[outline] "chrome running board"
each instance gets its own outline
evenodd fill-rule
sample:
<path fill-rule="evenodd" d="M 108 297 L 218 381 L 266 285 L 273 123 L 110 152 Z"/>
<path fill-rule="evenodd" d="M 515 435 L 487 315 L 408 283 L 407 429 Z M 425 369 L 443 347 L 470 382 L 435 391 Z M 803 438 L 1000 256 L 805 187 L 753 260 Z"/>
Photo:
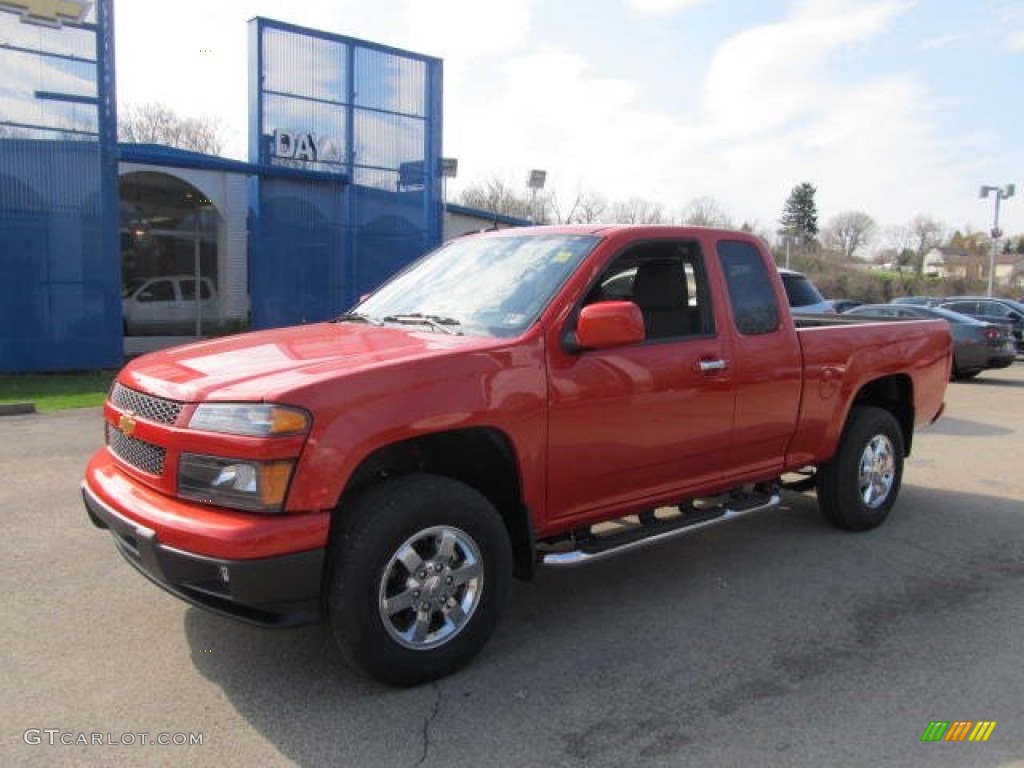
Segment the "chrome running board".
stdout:
<path fill-rule="evenodd" d="M 629 518 L 607 524 L 620 529 L 607 533 L 596 533 L 585 538 L 571 540 L 576 547 L 567 551 L 549 551 L 542 554 L 540 560 L 542 564 L 557 567 L 569 567 L 585 564 L 661 542 L 753 513 L 775 507 L 780 504 L 780 497 L 776 492 L 769 495 L 754 495 L 738 499 L 729 499 L 721 504 L 705 508 L 690 509 L 666 519 L 656 517 L 653 513 L 643 514 L 637 518 Z M 633 519 L 638 522 L 626 522 Z"/>

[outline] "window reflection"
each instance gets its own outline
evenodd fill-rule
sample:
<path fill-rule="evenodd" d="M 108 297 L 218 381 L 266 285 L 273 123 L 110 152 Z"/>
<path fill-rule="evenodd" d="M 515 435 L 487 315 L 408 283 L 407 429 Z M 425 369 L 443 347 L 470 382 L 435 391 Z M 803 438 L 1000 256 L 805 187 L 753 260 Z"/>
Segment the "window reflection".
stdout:
<path fill-rule="evenodd" d="M 62 100 L 61 97 L 95 98 L 97 91 L 95 62 L 91 60 L 71 60 L 36 53 L 0 48 L 0 70 L 5 72 L 5 86 L 0 92 L 0 137 L 49 138 L 47 134 L 41 132 L 57 130 L 95 135 L 98 130 L 97 107 L 93 104 Z M 54 94 L 57 98 L 49 98 L 42 94 Z M 6 18 L 8 14 L 0 14 L 0 19 Z"/>
<path fill-rule="evenodd" d="M 348 46 L 341 41 L 329 40 L 304 34 L 300 35 L 272 28 L 265 30 L 263 38 L 263 70 L 264 88 L 268 91 L 336 102 L 343 100 L 348 88 L 346 65 Z"/>
<path fill-rule="evenodd" d="M 355 117 L 356 151 L 356 161 L 357 165 L 394 169 L 407 162 L 422 161 L 424 155 L 426 123 L 423 119 L 357 109 Z"/>
<path fill-rule="evenodd" d="M 425 117 L 426 73 L 426 62 L 368 48 L 358 47 L 355 54 L 356 105 L 381 110 Z"/>

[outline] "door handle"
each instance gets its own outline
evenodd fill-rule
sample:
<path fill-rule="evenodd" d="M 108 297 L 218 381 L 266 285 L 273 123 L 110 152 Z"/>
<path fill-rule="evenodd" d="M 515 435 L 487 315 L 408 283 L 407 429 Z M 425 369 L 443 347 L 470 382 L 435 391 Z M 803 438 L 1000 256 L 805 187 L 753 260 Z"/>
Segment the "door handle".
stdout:
<path fill-rule="evenodd" d="M 729 366 L 728 361 L 723 359 L 702 359 L 698 361 L 698 368 L 701 373 L 710 373 L 727 370 Z"/>

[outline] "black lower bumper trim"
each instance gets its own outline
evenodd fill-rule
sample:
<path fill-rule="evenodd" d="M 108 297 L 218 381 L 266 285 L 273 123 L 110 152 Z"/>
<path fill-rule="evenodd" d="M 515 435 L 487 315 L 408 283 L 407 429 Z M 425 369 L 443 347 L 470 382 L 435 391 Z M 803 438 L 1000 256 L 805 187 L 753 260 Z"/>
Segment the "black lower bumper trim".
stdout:
<path fill-rule="evenodd" d="M 120 552 L 129 563 L 161 588 L 196 606 L 252 624 L 273 627 L 287 627 L 317 622 L 320 618 L 320 593 L 326 550 L 319 549 L 255 560 L 230 560 L 205 556 L 170 547 L 159 542 L 154 531 L 123 516 L 96 497 L 87 486 L 82 485 L 83 497 L 90 519 L 99 527 L 109 529 Z"/>

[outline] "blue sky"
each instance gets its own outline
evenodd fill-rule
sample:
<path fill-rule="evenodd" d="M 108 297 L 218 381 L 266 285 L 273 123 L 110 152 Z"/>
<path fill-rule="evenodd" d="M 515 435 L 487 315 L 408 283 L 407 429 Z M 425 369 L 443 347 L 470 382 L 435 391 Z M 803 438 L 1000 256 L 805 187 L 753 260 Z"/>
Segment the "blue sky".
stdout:
<path fill-rule="evenodd" d="M 247 85 L 246 20 L 258 15 L 401 47 L 445 60 L 445 155 L 459 158 L 459 176 L 449 191 L 493 175 L 524 186 L 529 168 L 548 170 L 548 185 L 564 199 L 581 188 L 599 191 L 614 201 L 639 196 L 677 212 L 696 198 L 711 196 L 736 222 L 751 221 L 773 233 L 789 190 L 805 180 L 815 184 L 821 225 L 840 212 L 868 212 L 882 228 L 903 225 L 918 214 L 931 215 L 953 229 L 989 230 L 994 201 L 978 199 L 978 186 L 1016 183 L 1019 194 L 1001 204 L 1001 227 L 1008 234 L 1024 234 L 1024 0 L 411 0 L 176 0 L 173 14 L 160 18 L 145 0 L 115 0 L 118 92 L 121 106 L 159 99 L 186 115 L 216 115 L 227 129 L 230 156 L 246 156 Z"/>

